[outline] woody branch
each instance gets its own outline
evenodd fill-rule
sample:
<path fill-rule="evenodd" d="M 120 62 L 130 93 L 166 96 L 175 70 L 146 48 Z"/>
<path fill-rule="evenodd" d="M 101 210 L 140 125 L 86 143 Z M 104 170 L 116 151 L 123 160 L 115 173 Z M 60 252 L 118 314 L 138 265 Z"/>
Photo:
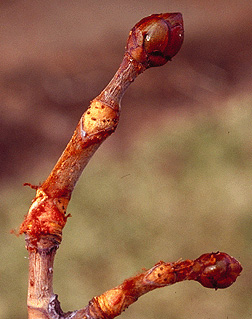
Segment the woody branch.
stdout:
<path fill-rule="evenodd" d="M 112 319 L 119 315 L 141 296 L 155 289 L 171 285 L 178 282 L 186 280 L 193 280 L 197 281 L 207 288 L 228 288 L 236 279 L 242 269 L 240 263 L 234 258 L 225 253 L 213 253 L 205 254 L 194 260 L 179 261 L 172 263 L 168 263 L 161 261 L 157 263 L 154 267 L 134 277 L 127 279 L 120 285 L 110 290 L 99 296 L 92 299 L 87 307 L 71 314 L 73 319 L 82 319 L 86 318 L 99 319 Z"/>
<path fill-rule="evenodd" d="M 62 231 L 69 216 L 66 211 L 74 187 L 83 170 L 92 156 L 105 139 L 115 131 L 119 120 L 121 99 L 126 89 L 135 78 L 145 70 L 149 68 L 163 65 L 173 57 L 179 50 L 183 42 L 183 22 L 181 13 L 153 15 L 143 19 L 135 25 L 130 32 L 124 57 L 120 66 L 114 77 L 103 91 L 91 102 L 89 107 L 82 116 L 70 141 L 46 181 L 39 186 L 31 186 L 36 189 L 36 195 L 28 212 L 20 228 L 20 234 L 24 233 L 29 254 L 29 273 L 27 305 L 29 318 L 113 318 L 119 314 L 142 294 L 159 287 L 158 282 L 159 276 L 153 280 L 153 284 L 147 284 L 146 275 L 141 275 L 124 283 L 99 297 L 94 298 L 84 310 L 73 312 L 68 315 L 63 313 L 53 292 L 53 263 L 56 252 L 62 239 Z M 203 266 L 196 271 L 195 267 L 196 263 L 192 262 L 194 269 L 189 271 L 188 261 L 183 263 L 165 264 L 161 267 L 166 270 L 167 279 L 170 284 L 185 279 L 196 279 L 190 275 L 197 272 L 204 272 Z M 235 266 L 234 276 L 227 271 L 231 283 L 235 281 L 241 270 L 240 266 Z M 182 277 L 177 277 L 179 267 L 187 272 Z M 239 263 L 233 260 L 228 263 L 232 265 Z M 219 274 L 220 267 L 214 267 Z"/>

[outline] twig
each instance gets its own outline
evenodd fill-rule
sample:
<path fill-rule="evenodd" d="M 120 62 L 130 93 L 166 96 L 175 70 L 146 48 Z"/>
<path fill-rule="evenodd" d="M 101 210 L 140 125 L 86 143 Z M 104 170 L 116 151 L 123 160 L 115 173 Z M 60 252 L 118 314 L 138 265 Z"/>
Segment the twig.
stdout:
<path fill-rule="evenodd" d="M 94 153 L 105 139 L 116 130 L 120 113 L 120 101 L 126 89 L 140 73 L 149 68 L 163 65 L 173 57 L 179 50 L 183 42 L 183 22 L 181 13 L 153 15 L 143 19 L 133 27 L 130 32 L 124 57 L 120 67 L 111 81 L 107 86 L 91 103 L 88 109 L 84 112 L 70 141 L 46 181 L 39 186 L 29 185 L 36 190 L 36 195 L 28 212 L 20 228 L 20 234 L 25 234 L 27 247 L 29 254 L 29 279 L 27 305 L 29 318 L 105 318 L 113 318 L 118 315 L 141 295 L 153 289 L 184 280 L 197 280 L 205 286 L 215 288 L 228 286 L 234 282 L 241 270 L 239 262 L 224 253 L 207 254 L 194 261 L 188 261 L 172 263 L 160 262 L 147 272 L 127 280 L 121 285 L 109 291 L 98 297 L 93 298 L 87 307 L 79 311 L 64 314 L 61 309 L 57 297 L 53 292 L 53 263 L 56 252 L 62 239 L 62 231 L 69 216 L 66 211 L 74 187 L 83 170 Z"/>
<path fill-rule="evenodd" d="M 141 73 L 148 68 L 163 65 L 173 57 L 179 50 L 183 42 L 183 26 L 182 15 L 179 13 L 154 15 L 143 19 L 133 27 L 130 32 L 124 57 L 120 66 L 113 78 L 103 91 L 92 101 L 88 109 L 83 114 L 71 139 L 48 178 L 42 185 L 37 188 L 36 196 L 27 216 L 20 228 L 20 233 L 25 233 L 37 238 L 42 235 L 53 234 L 57 236 L 61 239 L 61 232 L 67 220 L 66 209 L 75 185 L 83 170 L 94 153 L 105 139 L 115 131 L 119 120 L 121 99 L 126 89 L 135 79 Z"/>
<path fill-rule="evenodd" d="M 179 261 L 172 263 L 166 263 L 161 261 L 152 268 L 146 271 L 141 274 L 126 280 L 120 285 L 110 290 L 99 296 L 92 299 L 87 307 L 74 313 L 72 318 L 77 319 L 85 318 L 94 319 L 112 319 L 119 315 L 142 295 L 152 290 L 170 285 L 185 280 L 194 280 L 200 282 L 204 287 L 217 289 L 229 287 L 236 279 L 242 269 L 240 263 L 234 258 L 224 253 L 213 253 L 205 254 L 194 260 Z"/>

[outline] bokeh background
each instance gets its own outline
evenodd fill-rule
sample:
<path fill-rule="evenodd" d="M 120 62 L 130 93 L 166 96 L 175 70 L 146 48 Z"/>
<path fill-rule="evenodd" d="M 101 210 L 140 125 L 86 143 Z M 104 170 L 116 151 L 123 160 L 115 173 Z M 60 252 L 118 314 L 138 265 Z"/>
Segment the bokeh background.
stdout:
<path fill-rule="evenodd" d="M 197 257 L 206 252 L 225 251 L 240 260 L 244 269 L 236 283 L 228 289 L 216 291 L 204 288 L 194 282 L 184 282 L 152 292 L 142 297 L 123 314 L 122 318 L 152 319 L 156 318 L 235 319 L 252 318 L 252 256 L 251 252 L 252 236 L 252 135 L 251 128 L 252 106 L 252 2 L 227 0 L 191 1 L 145 1 L 141 0 L 93 1 L 46 0 L 40 1 L 0 1 L 0 175 L 1 180 L 0 221 L 0 318 L 26 318 L 26 301 L 28 262 L 24 239 L 10 234 L 10 230 L 18 227 L 27 211 L 35 191 L 21 186 L 25 181 L 37 185 L 46 178 L 68 141 L 81 115 L 95 96 L 99 94 L 115 72 L 122 58 L 128 33 L 132 26 L 143 17 L 153 13 L 181 11 L 184 17 L 185 39 L 181 52 L 169 63 L 163 67 L 149 70 L 142 74 L 128 90 L 122 102 L 122 112 L 118 129 L 99 149 L 85 170 L 74 192 L 68 212 L 72 214 L 63 232 L 63 240 L 55 261 L 54 291 L 58 294 L 64 311 L 74 310 L 85 306 L 91 298 L 121 283 L 124 279 L 152 266 L 160 260 L 171 261 Z"/>

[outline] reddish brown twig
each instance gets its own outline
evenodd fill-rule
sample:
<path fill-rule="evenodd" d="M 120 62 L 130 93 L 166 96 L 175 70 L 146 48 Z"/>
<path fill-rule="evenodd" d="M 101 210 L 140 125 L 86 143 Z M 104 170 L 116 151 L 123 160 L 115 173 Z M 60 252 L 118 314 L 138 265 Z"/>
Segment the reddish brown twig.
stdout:
<path fill-rule="evenodd" d="M 217 289 L 229 287 L 234 282 L 242 270 L 240 263 L 234 258 L 224 253 L 218 252 L 214 253 L 205 254 L 194 260 L 179 261 L 172 263 L 168 263 L 161 261 L 152 268 L 134 277 L 127 279 L 120 285 L 91 300 L 88 306 L 76 312 L 71 313 L 71 318 L 76 319 L 112 319 L 119 315 L 142 295 L 152 290 L 170 285 L 185 280 L 194 280 L 200 282 L 204 287 Z M 54 297 L 52 305 L 59 305 Z"/>
<path fill-rule="evenodd" d="M 105 139 L 116 130 L 119 118 L 121 98 L 129 85 L 138 75 L 148 68 L 164 65 L 168 61 L 179 51 L 183 41 L 183 23 L 181 13 L 166 14 L 152 15 L 152 16 L 142 19 L 130 32 L 124 57 L 120 67 L 111 81 L 103 91 L 91 103 L 87 111 L 83 114 L 71 139 L 46 181 L 39 186 L 30 186 L 36 190 L 36 195 L 26 217 L 20 228 L 20 234 L 25 234 L 29 258 L 29 281 L 27 302 L 29 318 L 105 318 L 109 319 L 117 316 L 140 296 L 148 291 L 184 280 L 197 280 L 205 286 L 215 288 L 223 288 L 232 284 L 241 271 L 241 266 L 235 259 L 223 253 L 209 254 L 204 255 L 194 261 L 189 260 L 182 262 L 168 263 L 160 262 L 148 271 L 130 279 L 125 280 L 123 284 L 92 299 L 86 308 L 67 314 L 63 313 L 57 300 L 57 296 L 53 294 L 53 263 L 56 252 L 62 238 L 62 232 L 68 217 L 66 209 L 76 183 L 83 170 L 94 153 Z"/>
<path fill-rule="evenodd" d="M 181 13 L 168 14 L 153 15 L 143 19 L 138 23 L 134 27 L 131 31 L 128 39 L 126 51 L 122 62 L 118 70 L 113 78 L 104 90 L 91 103 L 89 107 L 82 116 L 72 137 L 66 148 L 47 179 L 37 190 L 36 196 L 24 221 L 20 228 L 20 233 L 25 233 L 34 238 L 50 234 L 57 236 L 57 238 L 60 242 L 62 230 L 67 220 L 66 209 L 75 185 L 84 168 L 94 153 L 106 138 L 115 131 L 119 120 L 120 108 L 120 101 L 125 91 L 130 84 L 141 73 L 148 68 L 163 65 L 173 57 L 179 50 L 183 41 L 183 23 Z"/>

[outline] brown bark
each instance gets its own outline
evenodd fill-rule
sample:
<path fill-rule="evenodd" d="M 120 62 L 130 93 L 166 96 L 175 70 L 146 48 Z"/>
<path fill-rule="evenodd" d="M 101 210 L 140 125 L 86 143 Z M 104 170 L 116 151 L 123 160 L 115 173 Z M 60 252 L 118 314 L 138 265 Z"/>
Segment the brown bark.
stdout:
<path fill-rule="evenodd" d="M 55 255 L 59 244 L 52 235 L 46 237 L 42 237 L 34 243 L 30 242 L 29 238 L 26 239 L 27 243 L 27 247 L 29 254 L 29 270 L 28 293 L 28 297 L 27 302 L 28 312 L 29 318 L 49 318 L 47 309 L 51 298 L 53 294 L 53 264 Z"/>
<path fill-rule="evenodd" d="M 56 252 L 62 239 L 62 231 L 69 216 L 66 212 L 67 206 L 76 183 L 86 165 L 94 153 L 105 139 L 115 131 L 119 120 L 121 99 L 125 91 L 138 75 L 148 68 L 164 65 L 168 61 L 178 52 L 183 42 L 183 22 L 181 13 L 166 13 L 145 18 L 136 24 L 130 32 L 124 57 L 120 66 L 114 77 L 107 86 L 91 103 L 89 107 L 82 116 L 70 141 L 46 181 L 36 188 L 36 195 L 25 219 L 20 227 L 20 234 L 25 234 L 29 258 L 29 279 L 27 305 L 29 318 L 114 318 L 143 294 L 156 288 L 162 287 L 183 280 L 197 280 L 207 287 L 216 288 L 222 288 L 228 286 L 234 282 L 242 269 L 238 261 L 224 253 L 208 254 L 194 261 L 189 260 L 182 262 L 168 263 L 160 262 L 148 271 L 135 277 L 125 280 L 123 284 L 106 292 L 102 295 L 91 300 L 88 306 L 81 310 L 65 314 L 61 310 L 57 297 L 53 292 L 53 263 Z"/>
<path fill-rule="evenodd" d="M 195 260 L 178 261 L 173 263 L 166 263 L 161 261 L 152 268 L 134 277 L 127 279 L 120 285 L 112 289 L 97 297 L 93 298 L 87 307 L 76 312 L 72 318 L 77 319 L 87 318 L 98 319 L 112 319 L 119 315 L 142 295 L 152 290 L 170 285 L 185 280 L 194 280 L 199 282 L 204 286 L 210 288 L 226 288 L 232 284 L 240 273 L 242 268 L 239 262 L 234 258 L 224 253 L 217 252 L 217 253 L 204 254 Z"/>

